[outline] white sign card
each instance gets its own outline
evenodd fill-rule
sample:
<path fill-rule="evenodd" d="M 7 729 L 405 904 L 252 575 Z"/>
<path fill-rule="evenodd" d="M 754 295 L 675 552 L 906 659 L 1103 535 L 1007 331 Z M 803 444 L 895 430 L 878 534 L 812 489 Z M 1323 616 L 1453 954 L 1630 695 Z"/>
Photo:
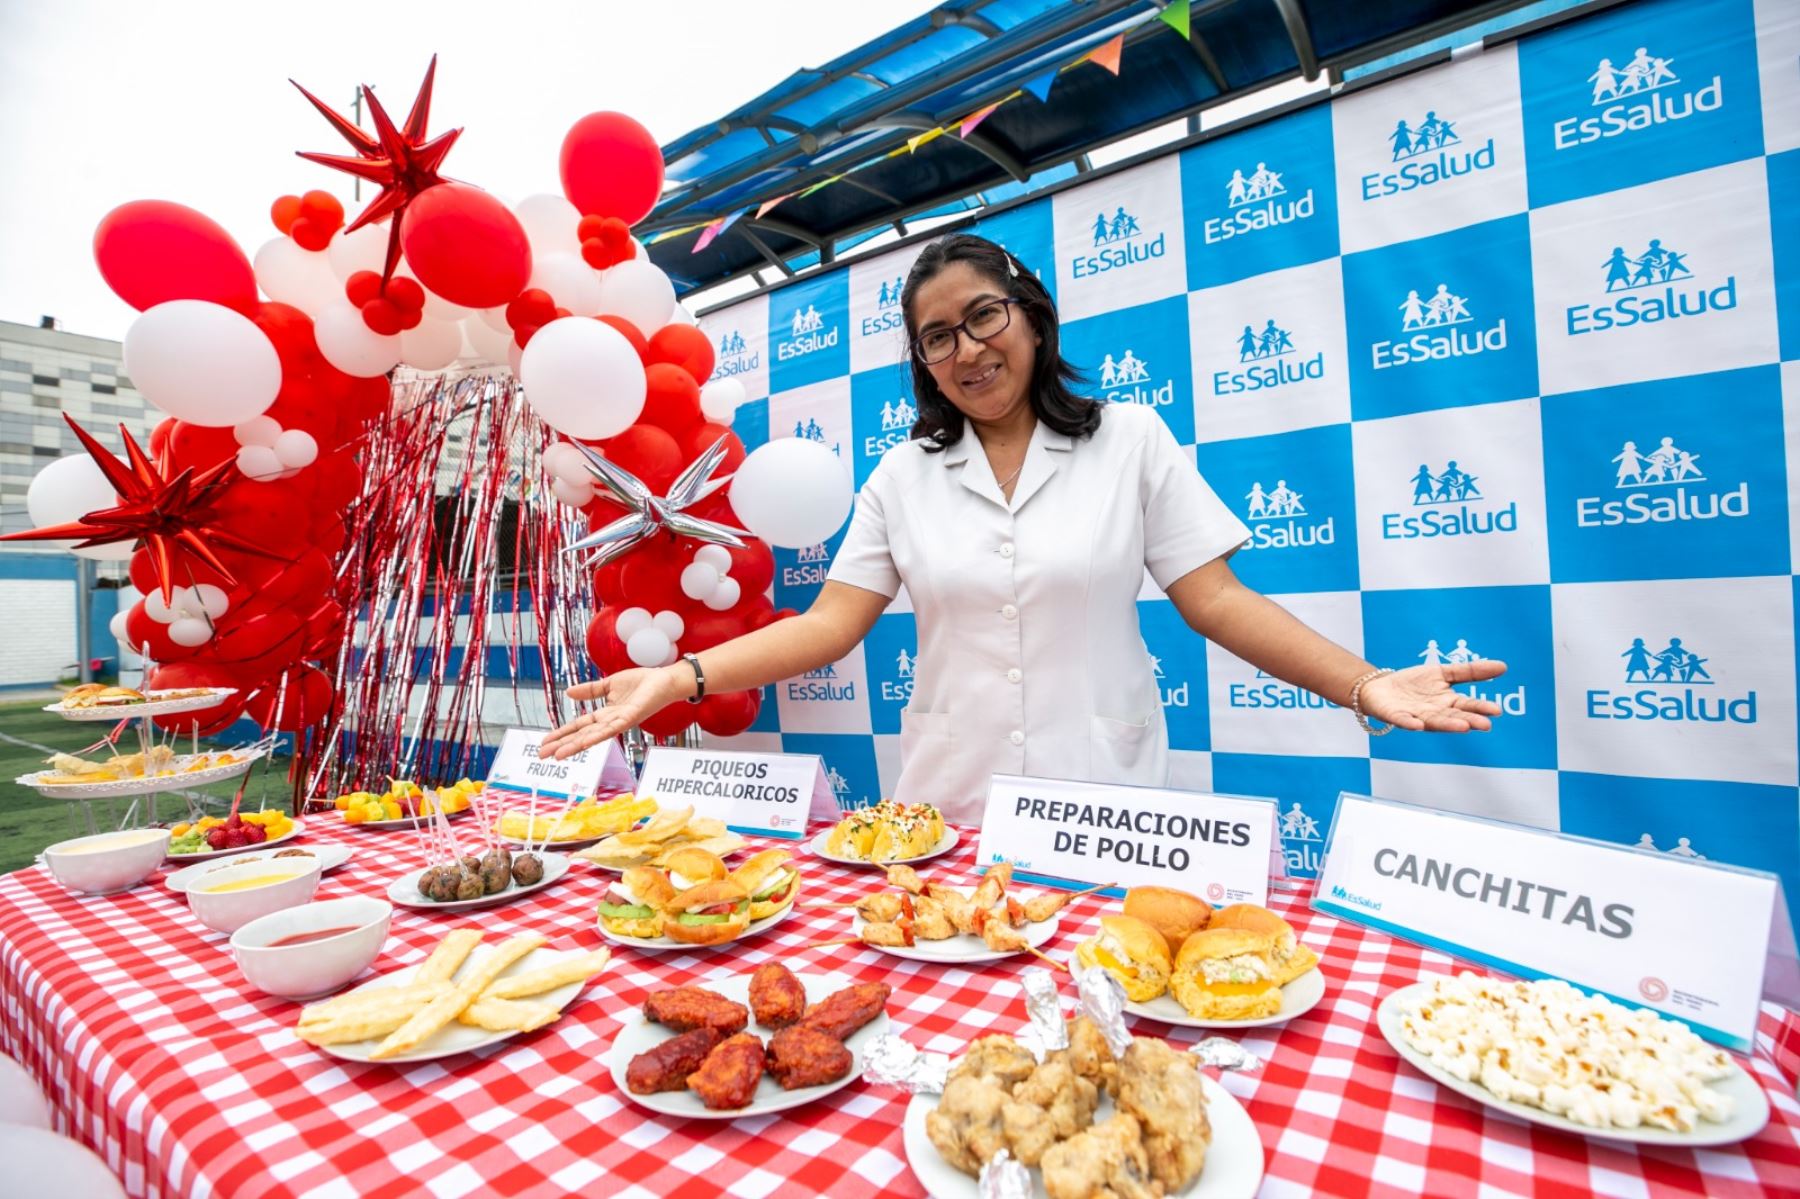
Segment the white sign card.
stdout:
<path fill-rule="evenodd" d="M 803 837 L 809 817 L 838 819 L 839 810 L 819 755 L 695 750 L 654 746 L 647 755 L 637 792 L 666 806 L 692 805 L 696 815 L 723 819 L 732 831 L 795 839 Z"/>
<path fill-rule="evenodd" d="M 1015 877 L 1051 886 L 1072 888 L 1101 883 L 1112 884 L 1111 895 L 1139 884 L 1169 886 L 1201 896 L 1213 904 L 1266 903 L 1272 862 L 1280 862 L 1276 825 L 1278 810 L 1274 800 L 1176 791 L 1159 788 L 994 775 L 982 821 L 977 861 L 981 866 L 1003 860 L 1013 863 Z"/>
<path fill-rule="evenodd" d="M 615 794 L 632 791 L 636 778 L 616 738 L 559 761 L 539 757 L 539 746 L 548 732 L 540 730 L 507 729 L 485 780 L 488 786 L 528 795 L 535 791 L 542 799 L 584 799 L 597 794 Z"/>
<path fill-rule="evenodd" d="M 1703 1036 L 1743 1053 L 1752 1048 L 1772 932 L 1779 926 L 1791 959 L 1793 940 L 1776 875 L 1671 856 L 1514 824 L 1345 793 L 1340 795 L 1312 907 L 1523 978 L 1557 977 L 1632 1006 L 1647 1007 L 1687 1023 Z"/>

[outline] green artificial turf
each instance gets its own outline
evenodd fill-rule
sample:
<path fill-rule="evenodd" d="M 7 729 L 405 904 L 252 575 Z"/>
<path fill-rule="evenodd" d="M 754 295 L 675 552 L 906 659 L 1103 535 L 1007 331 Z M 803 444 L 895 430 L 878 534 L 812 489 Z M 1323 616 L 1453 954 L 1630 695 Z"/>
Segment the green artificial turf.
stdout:
<path fill-rule="evenodd" d="M 43 767 L 46 754 L 35 746 L 44 746 L 59 752 L 77 753 L 107 734 L 113 726 L 105 722 L 76 723 L 41 710 L 44 699 L 25 703 L 0 704 L 0 844 L 0 873 L 27 867 L 46 845 L 89 831 L 80 804 L 48 797 L 11 781 Z M 283 757 L 259 764 L 250 773 L 243 808 L 286 807 L 291 793 L 286 778 L 287 759 Z M 206 797 L 198 802 L 208 811 L 219 815 L 228 810 L 240 780 L 182 789 Z M 118 828 L 132 806 L 131 798 L 90 801 L 97 828 Z M 190 802 L 181 795 L 165 794 L 156 798 L 156 816 L 164 824 L 185 818 Z M 129 729 L 119 740 L 120 752 L 133 752 L 139 747 L 136 732 Z M 148 823 L 149 815 L 142 799 L 131 819 L 134 826 Z M 202 748 L 225 748 L 229 746 L 201 741 Z"/>

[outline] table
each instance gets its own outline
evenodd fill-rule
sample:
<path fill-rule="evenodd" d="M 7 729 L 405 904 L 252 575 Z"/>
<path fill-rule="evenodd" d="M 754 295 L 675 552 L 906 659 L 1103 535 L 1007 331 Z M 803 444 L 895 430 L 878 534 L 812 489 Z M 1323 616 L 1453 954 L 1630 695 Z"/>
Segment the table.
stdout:
<path fill-rule="evenodd" d="M 195 925 L 181 897 L 153 881 L 115 897 L 77 898 L 36 867 L 0 878 L 0 1048 L 22 1061 L 45 1086 L 63 1130 L 97 1149 L 136 1196 L 352 1197 L 591 1194 L 646 1199 L 709 1195 L 923 1196 L 901 1148 L 905 1094 L 860 1083 L 790 1114 L 720 1124 L 666 1120 L 635 1106 L 613 1085 L 604 1060 L 624 1013 L 653 989 L 750 969 L 773 956 L 795 969 L 890 982 L 895 1029 L 923 1048 L 956 1052 L 977 1036 L 1026 1026 L 1015 980 L 1031 958 L 953 970 L 820 943 L 849 933 L 845 910 L 801 910 L 771 932 L 718 954 L 650 954 L 619 948 L 606 972 L 552 1027 L 472 1056 L 407 1067 L 353 1065 L 330 1058 L 293 1038 L 297 1006 L 248 990 L 222 938 Z M 1321 956 L 1329 992 L 1310 1014 L 1241 1038 L 1266 1061 L 1261 1071 L 1223 1076 L 1260 1129 L 1267 1165 L 1263 1195 L 1514 1195 L 1769 1194 L 1800 1187 L 1800 1112 L 1793 1081 L 1800 1064 L 1800 1016 L 1767 1006 L 1751 1070 L 1771 1095 L 1772 1122 L 1755 1140 L 1715 1151 L 1634 1151 L 1515 1123 L 1442 1090 L 1399 1060 L 1374 1027 L 1379 997 L 1426 974 L 1455 968 L 1451 959 L 1309 911 L 1301 895 L 1272 901 Z M 599 947 L 593 912 L 606 873 L 578 862 L 568 878 L 527 901 L 457 918 L 398 909 L 377 970 L 417 963 L 449 928 L 475 924 L 493 940 L 521 930 L 546 933 L 554 947 Z M 320 884 L 318 898 L 381 893 L 397 873 L 423 864 L 408 833 L 342 829 L 331 814 L 312 818 L 308 839 L 348 842 L 356 856 Z M 801 903 L 858 896 L 880 875 L 807 858 Z M 1049 949 L 1061 955 L 1094 930 L 1102 901 L 1086 899 L 1067 911 Z M 966 835 L 960 851 L 926 869 L 927 877 L 973 878 L 974 837 Z M 1204 1033 L 1135 1020 L 1135 1031 L 1189 1043 Z"/>

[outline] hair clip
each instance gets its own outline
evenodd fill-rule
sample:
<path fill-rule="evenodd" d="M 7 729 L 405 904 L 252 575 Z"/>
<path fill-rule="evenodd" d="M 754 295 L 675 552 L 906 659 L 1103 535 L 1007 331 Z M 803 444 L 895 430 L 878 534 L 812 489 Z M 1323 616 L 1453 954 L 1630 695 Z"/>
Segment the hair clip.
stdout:
<path fill-rule="evenodd" d="M 1008 268 L 1009 276 L 1013 278 L 1017 278 L 1019 273 L 1016 260 L 1009 252 L 1006 252 L 1006 257 Z"/>

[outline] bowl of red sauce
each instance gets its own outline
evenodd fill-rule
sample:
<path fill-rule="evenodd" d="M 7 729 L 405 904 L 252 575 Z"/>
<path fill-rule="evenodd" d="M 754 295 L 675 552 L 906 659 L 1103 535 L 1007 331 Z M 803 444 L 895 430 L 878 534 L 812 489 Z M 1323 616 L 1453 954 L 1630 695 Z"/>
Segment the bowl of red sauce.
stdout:
<path fill-rule="evenodd" d="M 278 911 L 247 923 L 231 935 L 230 946 L 244 977 L 252 986 L 274 996 L 296 1000 L 316 998 L 341 988 L 367 969 L 379 955 L 386 940 L 393 908 L 388 902 L 363 895 L 309 903 Z"/>

